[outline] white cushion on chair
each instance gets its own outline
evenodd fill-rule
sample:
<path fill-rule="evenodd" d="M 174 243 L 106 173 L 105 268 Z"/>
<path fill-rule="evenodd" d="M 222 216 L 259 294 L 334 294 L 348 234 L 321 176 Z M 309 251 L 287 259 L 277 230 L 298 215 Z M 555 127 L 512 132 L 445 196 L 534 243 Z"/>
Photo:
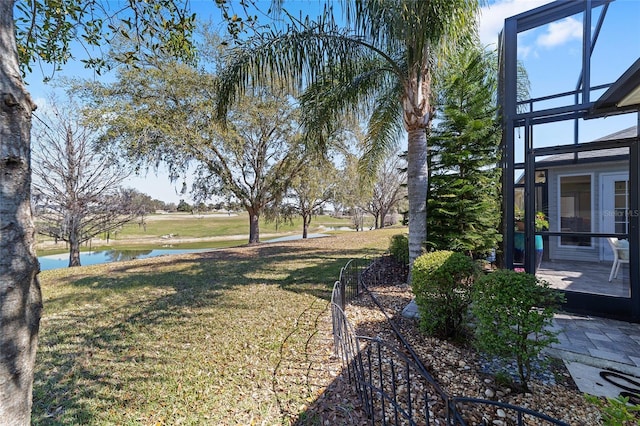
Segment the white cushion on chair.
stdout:
<path fill-rule="evenodd" d="M 628 240 L 617 240 L 616 245 L 619 249 L 620 249 L 618 253 L 621 260 L 627 260 L 629 257 L 629 253 L 628 248 L 629 250 L 629 244 Z"/>

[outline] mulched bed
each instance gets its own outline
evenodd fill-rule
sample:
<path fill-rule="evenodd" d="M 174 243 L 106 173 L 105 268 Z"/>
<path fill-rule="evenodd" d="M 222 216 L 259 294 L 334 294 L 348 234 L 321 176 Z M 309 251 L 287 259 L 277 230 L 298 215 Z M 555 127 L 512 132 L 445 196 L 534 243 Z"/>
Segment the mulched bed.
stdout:
<path fill-rule="evenodd" d="M 369 270 L 368 286 L 370 291 L 383 307 L 386 313 L 413 348 L 429 372 L 449 396 L 463 396 L 498 401 L 531 409 L 573 425 L 602 425 L 599 411 L 594 405 L 587 403 L 562 362 L 553 359 L 546 369 L 552 373 L 553 381 L 533 379 L 529 385 L 531 393 L 520 393 L 517 384 L 505 379 L 505 374 L 496 375 L 487 373 L 481 357 L 468 342 L 450 342 L 426 336 L 420 332 L 417 321 L 402 317 L 401 312 L 413 297 L 411 290 L 405 283 L 407 271 L 390 257 L 383 257 L 375 262 Z M 335 375 L 330 385 L 323 390 L 317 400 L 307 408 L 304 415 L 298 419 L 296 424 L 347 425 L 364 425 L 369 424 L 358 398 L 342 373 Z M 358 335 L 375 336 L 389 342 L 397 342 L 395 335 L 385 316 L 374 302 L 372 297 L 365 293 L 351 303 L 346 310 L 346 315 Z M 474 406 L 462 410 L 468 425 L 488 424 L 499 425 L 514 425 L 513 413 L 490 406 Z M 541 424 L 534 421 L 526 424 Z"/>

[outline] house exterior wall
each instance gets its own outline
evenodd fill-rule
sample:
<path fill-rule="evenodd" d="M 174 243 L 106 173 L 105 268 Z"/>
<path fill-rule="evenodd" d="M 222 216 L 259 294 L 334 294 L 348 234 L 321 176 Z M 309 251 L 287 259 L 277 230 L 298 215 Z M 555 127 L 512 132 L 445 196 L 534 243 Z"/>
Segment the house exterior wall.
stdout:
<path fill-rule="evenodd" d="M 628 162 L 603 162 L 548 168 L 548 177 L 549 229 L 553 231 L 561 231 L 560 208 L 560 178 L 564 176 L 591 175 L 591 232 L 602 232 L 602 215 L 601 209 L 602 199 L 602 177 L 614 173 L 629 173 Z M 602 245 L 607 243 L 605 238 L 591 238 L 591 247 L 581 247 L 562 245 L 560 236 L 550 236 L 548 242 L 548 252 L 550 260 L 573 260 L 597 262 L 602 261 Z"/>

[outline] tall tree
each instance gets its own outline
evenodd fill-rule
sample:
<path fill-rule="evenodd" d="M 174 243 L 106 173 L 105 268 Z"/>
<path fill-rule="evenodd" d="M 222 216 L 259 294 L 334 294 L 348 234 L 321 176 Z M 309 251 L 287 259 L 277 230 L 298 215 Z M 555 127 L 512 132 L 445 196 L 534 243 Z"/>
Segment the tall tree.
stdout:
<path fill-rule="evenodd" d="M 301 216 L 303 221 L 303 231 L 302 238 L 305 239 L 308 235 L 308 229 L 314 214 L 327 202 L 333 198 L 336 190 L 336 172 L 335 167 L 330 161 L 326 161 L 319 164 L 312 164 L 307 162 L 302 170 L 292 181 L 288 196 L 294 201 L 290 205 L 292 212 Z"/>
<path fill-rule="evenodd" d="M 498 167 L 500 136 L 500 128 L 496 113 L 495 98 L 497 84 L 496 75 L 492 72 L 495 58 L 493 54 L 483 52 L 480 47 L 466 49 L 450 59 L 440 81 L 438 107 L 439 123 L 432 133 L 430 151 L 430 185 L 428 205 L 429 248 L 463 251 L 477 255 L 485 254 L 495 248 L 501 239 L 499 230 L 500 214 L 500 194 L 499 187 L 500 171 Z"/>
<path fill-rule="evenodd" d="M 118 228 L 130 221 L 139 214 L 141 206 L 132 205 L 134 200 L 129 192 L 120 190 L 121 183 L 130 176 L 130 172 L 113 161 L 97 152 L 94 145 L 97 136 L 95 132 L 82 124 L 78 104 L 71 99 L 65 106 L 54 100 L 49 110 L 39 116 L 39 120 L 34 127 L 33 172 L 33 198 L 36 202 L 38 223 L 36 232 L 69 243 L 69 267 L 80 266 L 80 246 L 95 236 Z"/>
<path fill-rule="evenodd" d="M 200 193 L 222 195 L 230 193 L 236 198 L 249 214 L 249 244 L 260 242 L 259 231 L 259 219 L 267 205 L 280 203 L 295 177 L 299 175 L 305 162 L 304 147 L 298 130 L 297 109 L 293 107 L 291 100 L 286 92 L 276 87 L 270 87 L 252 88 L 251 94 L 239 99 L 229 120 L 231 124 L 219 134 L 219 137 L 198 146 L 194 154 L 199 163 L 195 191 Z"/>
<path fill-rule="evenodd" d="M 367 135 L 370 163 L 373 167 L 405 130 L 408 136 L 409 245 L 411 262 L 420 254 L 427 235 L 426 219 L 427 179 L 427 131 L 432 115 L 432 82 L 434 68 L 445 53 L 475 32 L 476 13 L 479 7 L 478 0 L 436 0 L 426 1 L 404 0 L 344 0 L 342 8 L 345 26 L 339 26 L 334 18 L 332 4 L 328 2 L 324 14 L 315 21 L 295 21 L 280 31 L 275 30 L 250 39 L 232 51 L 230 64 L 222 74 L 218 115 L 223 118 L 236 96 L 244 91 L 248 84 L 269 80 L 274 73 L 294 86 L 309 83 L 309 91 L 301 98 L 307 113 L 304 122 L 309 133 L 330 134 L 332 125 L 344 114 L 365 105 L 373 107 Z M 322 141 L 317 135 L 311 140 Z"/>
<path fill-rule="evenodd" d="M 40 287 L 37 277 L 39 266 L 35 251 L 34 225 L 31 214 L 30 199 L 31 174 L 30 165 L 30 144 L 31 114 L 35 107 L 20 77 L 21 73 L 18 59 L 13 18 L 13 1 L 2 1 L 0 5 L 0 209 L 0 419 L 12 425 L 29 425 L 31 412 L 33 375 L 42 302 Z"/>
<path fill-rule="evenodd" d="M 118 59 L 133 63 L 141 56 L 137 53 L 158 50 L 190 55 L 192 51 L 189 41 L 195 18 L 185 13 L 184 8 L 172 0 L 153 0 L 146 2 L 129 0 L 117 5 L 117 10 L 110 12 L 110 2 L 106 0 L 16 1 L 0 1 L 0 177 L 0 307 L 0 417 L 3 423 L 11 425 L 29 425 L 31 413 L 33 374 L 42 301 L 40 288 L 37 278 L 39 268 L 34 247 L 34 227 L 30 205 L 31 192 L 30 145 L 31 118 L 36 106 L 29 95 L 21 77 L 21 71 L 30 68 L 35 61 L 54 63 L 54 70 L 73 57 L 70 50 L 73 41 L 96 47 L 109 42 L 115 33 L 136 34 L 134 48 Z M 86 59 L 87 65 L 106 65 L 98 55 Z"/>
<path fill-rule="evenodd" d="M 153 66 L 122 71 L 113 84 L 89 84 L 88 91 L 95 101 L 89 109 L 93 120 L 102 124 L 106 130 L 104 141 L 142 167 L 166 165 L 174 178 L 183 175 L 195 167 L 193 192 L 201 202 L 213 195 L 229 196 L 241 204 L 249 215 L 249 243 L 259 243 L 259 220 L 266 206 L 282 200 L 293 177 L 299 172 L 304 160 L 296 108 L 287 92 L 277 85 L 251 88 L 251 92 L 239 98 L 230 114 L 228 127 L 223 128 L 211 119 L 215 98 L 213 84 L 217 78 L 214 74 L 170 61 L 155 60 Z"/>
<path fill-rule="evenodd" d="M 392 152 L 381 164 L 375 178 L 372 191 L 372 196 L 366 205 L 364 206 L 365 210 L 374 216 L 376 230 L 385 226 L 385 219 L 388 215 L 406 196 L 406 180 L 404 164 L 397 152 Z"/>
<path fill-rule="evenodd" d="M 343 166 L 337 173 L 337 182 L 333 200 L 335 204 L 340 212 L 346 211 L 351 217 L 356 231 L 363 230 L 364 222 L 365 207 L 372 196 L 372 182 L 359 172 L 359 160 L 356 154 L 345 152 Z"/>

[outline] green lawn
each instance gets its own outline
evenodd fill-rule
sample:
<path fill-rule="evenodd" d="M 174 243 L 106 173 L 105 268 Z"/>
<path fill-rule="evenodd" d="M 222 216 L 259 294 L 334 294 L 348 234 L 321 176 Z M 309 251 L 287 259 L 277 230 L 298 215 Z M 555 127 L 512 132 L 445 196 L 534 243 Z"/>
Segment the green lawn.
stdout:
<path fill-rule="evenodd" d="M 247 243 L 249 230 L 248 214 L 244 213 L 229 216 L 216 214 L 193 215 L 188 213 L 173 213 L 171 214 L 156 214 L 146 217 L 146 227 L 135 221 L 128 224 L 116 232 L 110 232 L 108 246 L 106 240 L 107 234 L 99 235 L 91 245 L 83 245 L 82 250 L 99 250 L 111 247 L 146 249 L 159 248 L 166 243 L 178 248 L 214 248 L 238 246 Z M 302 234 L 302 224 L 300 218 L 295 218 L 293 222 L 275 223 L 261 219 L 260 226 L 261 240 L 268 240 L 271 235 Z M 345 227 L 352 228 L 351 218 L 336 218 L 329 216 L 317 216 L 312 219 L 309 233 L 331 233 L 336 229 Z M 61 242 L 56 245 L 38 245 L 38 254 L 62 253 L 67 251 L 66 245 Z M 197 239 L 202 241 L 181 242 L 175 243 L 179 239 Z M 39 242 L 52 241 L 49 237 L 38 236 Z M 172 235 L 172 239 L 161 239 L 169 235 Z"/>
<path fill-rule="evenodd" d="M 159 237 L 163 235 L 173 234 L 180 237 L 192 238 L 230 236 L 248 234 L 249 230 L 248 214 L 244 213 L 231 216 L 223 215 L 192 215 L 186 212 L 185 214 L 153 215 L 146 218 L 147 225 L 145 230 L 137 223 L 131 223 L 125 226 L 117 235 L 117 239 L 125 239 L 143 237 Z M 301 219 L 296 217 L 292 223 L 286 222 L 277 224 L 260 219 L 260 230 L 261 234 L 273 233 L 302 232 Z M 313 218 L 311 228 L 315 231 L 322 227 L 351 227 L 351 219 L 335 218 L 328 216 L 318 216 Z"/>
<path fill-rule="evenodd" d="M 317 319 L 326 313 L 331 286 L 348 259 L 378 256 L 387 249 L 392 235 L 406 231 L 406 227 L 359 233 L 346 233 L 324 238 L 229 249 L 215 252 L 156 258 L 88 267 L 48 271 L 40 274 L 44 302 L 34 387 L 33 425 L 81 425 L 231 424 L 288 424 L 315 396 L 309 389 L 295 381 L 281 381 L 278 371 L 284 357 L 301 353 L 317 329 Z"/>

